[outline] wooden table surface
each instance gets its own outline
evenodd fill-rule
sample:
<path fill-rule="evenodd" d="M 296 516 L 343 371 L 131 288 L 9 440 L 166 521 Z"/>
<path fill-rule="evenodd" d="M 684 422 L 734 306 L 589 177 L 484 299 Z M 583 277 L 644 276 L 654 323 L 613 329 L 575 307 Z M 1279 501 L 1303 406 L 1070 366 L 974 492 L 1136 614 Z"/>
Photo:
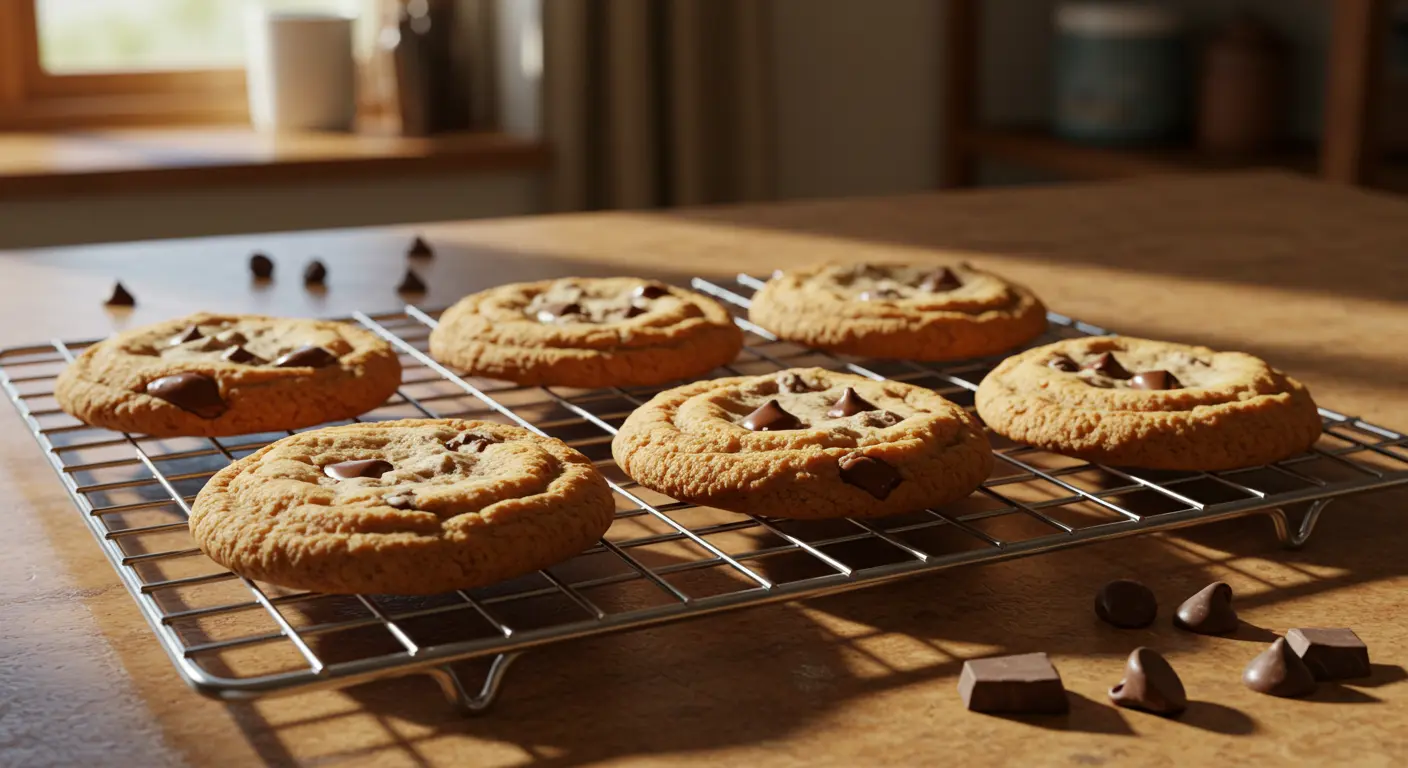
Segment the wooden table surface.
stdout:
<path fill-rule="evenodd" d="M 1256 517 L 950 572 L 841 596 L 771 607 L 532 652 L 513 668 L 496 709 L 483 719 L 461 719 L 422 676 L 234 706 L 205 699 L 184 688 L 13 410 L 0 407 L 0 492 L 6 529 L 0 540 L 0 764 L 460 764 L 565 766 L 596 762 L 735 765 L 999 763 L 1201 765 L 1219 759 L 1369 765 L 1408 761 L 1408 529 L 1408 493 L 1392 492 L 1335 502 L 1305 550 L 1282 551 L 1266 518 Z M 1322 403 L 1402 430 L 1408 423 L 1408 201 L 1276 174 L 1239 174 L 1061 187 L 659 213 L 614 213 L 438 225 L 421 228 L 439 255 L 421 271 L 433 288 L 424 304 L 441 306 L 470 290 L 537 275 L 640 273 L 676 281 L 830 260 L 964 258 L 1034 286 L 1054 309 L 1122 332 L 1253 351 L 1304 380 Z M 53 337 L 86 337 L 200 308 L 326 315 L 393 308 L 408 229 L 325 232 L 0 254 L 0 346 Z M 1310 700 L 1277 700 L 1242 688 L 1239 673 L 1272 633 L 1303 626 L 1353 626 L 1370 646 L 1376 674 L 1362 685 L 1326 685 Z M 1006 719 L 964 712 L 954 687 L 964 658 L 1037 649 L 1050 652 L 1073 696 L 1069 717 Z M 1104 702 L 1129 650 L 1142 643 L 1164 651 L 1182 675 L 1194 704 L 1180 721 L 1114 708 Z M 1196 636 L 1170 628 L 1166 617 L 1179 599 L 1217 578 L 1233 584 L 1247 629 L 1228 639 Z M 1097 623 L 1089 606 L 1097 586 L 1116 577 L 1140 578 L 1162 598 L 1164 614 L 1149 630 L 1121 631 Z M 256 247 L 279 261 L 278 279 L 264 291 L 247 288 L 244 259 Z M 131 313 L 112 314 L 99 306 L 113 276 L 120 276 L 141 302 Z M 331 268 L 327 291 L 309 295 L 294 276 L 314 253 Z"/>

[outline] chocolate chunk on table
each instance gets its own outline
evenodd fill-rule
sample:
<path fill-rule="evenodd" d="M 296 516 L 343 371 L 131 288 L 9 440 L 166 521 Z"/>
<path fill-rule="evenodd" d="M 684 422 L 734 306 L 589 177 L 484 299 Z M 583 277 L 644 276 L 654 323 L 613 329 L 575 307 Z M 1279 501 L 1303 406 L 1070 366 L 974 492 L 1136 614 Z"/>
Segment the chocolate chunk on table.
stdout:
<path fill-rule="evenodd" d="M 415 257 L 428 258 L 433 256 L 434 252 L 428 243 L 420 236 L 415 236 L 407 252 L 408 257 Z"/>
<path fill-rule="evenodd" d="M 303 274 L 305 284 L 312 285 L 322 285 L 325 281 L 327 274 L 327 268 L 321 261 L 314 259 L 308 263 Z"/>
<path fill-rule="evenodd" d="M 965 705 L 971 711 L 1000 714 L 1059 714 L 1069 711 L 1069 703 L 1060 676 L 1044 652 L 1024 654 L 965 661 L 958 687 Z"/>
<path fill-rule="evenodd" d="M 260 252 L 253 253 L 249 260 L 249 268 L 254 277 L 260 279 L 267 279 L 271 277 L 273 273 L 275 265 L 271 258 Z"/>
<path fill-rule="evenodd" d="M 1367 647 L 1352 629 L 1344 628 L 1293 628 L 1288 631 L 1285 638 L 1287 644 L 1292 650 L 1308 667 L 1316 679 L 1324 681 L 1368 677 L 1371 673 L 1371 666 Z"/>
<path fill-rule="evenodd" d="M 105 306 L 115 306 L 130 307 L 135 306 L 136 302 L 134 297 L 120 282 L 116 282 L 113 287 L 110 297 L 105 301 Z"/>
<path fill-rule="evenodd" d="M 422 293 L 426 292 L 426 285 L 413 270 L 408 269 L 396 290 L 400 293 Z"/>
<path fill-rule="evenodd" d="M 1184 601 L 1178 608 L 1174 618 L 1174 624 L 1179 628 L 1201 634 L 1218 635 L 1233 633 L 1241 623 L 1232 604 L 1233 593 L 1230 585 L 1222 582 L 1215 582 Z"/>
<path fill-rule="evenodd" d="M 1138 647 L 1132 652 L 1127 660 L 1123 679 L 1109 691 L 1110 701 L 1118 706 L 1141 710 L 1162 715 L 1176 715 L 1187 709 L 1187 695 L 1180 678 L 1165 658 L 1155 650 L 1145 647 Z"/>
<path fill-rule="evenodd" d="M 1155 619 L 1157 612 L 1157 601 L 1152 591 L 1140 582 L 1122 579 L 1107 583 L 1098 592 L 1095 599 L 1095 613 L 1102 620 L 1114 626 L 1122 628 L 1139 628 L 1149 626 Z"/>
<path fill-rule="evenodd" d="M 1280 697 L 1297 698 L 1312 694 L 1317 688 L 1316 679 L 1309 667 L 1289 646 L 1285 638 L 1279 638 L 1250 662 L 1244 670 L 1243 681 L 1246 687 L 1258 692 Z"/>

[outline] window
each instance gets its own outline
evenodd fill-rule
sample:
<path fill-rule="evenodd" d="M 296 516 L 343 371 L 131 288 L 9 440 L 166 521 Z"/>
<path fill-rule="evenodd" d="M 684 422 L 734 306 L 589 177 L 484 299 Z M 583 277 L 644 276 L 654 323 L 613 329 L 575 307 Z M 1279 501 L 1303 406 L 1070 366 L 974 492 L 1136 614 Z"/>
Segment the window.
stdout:
<path fill-rule="evenodd" d="M 375 18 L 375 0 L 19 0 L 0 0 L 0 129 L 74 128 L 95 125 L 121 125 L 243 121 L 247 114 L 243 69 L 246 10 L 250 6 L 357 13 L 364 19 Z M 371 24 L 360 24 L 359 39 L 368 40 Z"/>

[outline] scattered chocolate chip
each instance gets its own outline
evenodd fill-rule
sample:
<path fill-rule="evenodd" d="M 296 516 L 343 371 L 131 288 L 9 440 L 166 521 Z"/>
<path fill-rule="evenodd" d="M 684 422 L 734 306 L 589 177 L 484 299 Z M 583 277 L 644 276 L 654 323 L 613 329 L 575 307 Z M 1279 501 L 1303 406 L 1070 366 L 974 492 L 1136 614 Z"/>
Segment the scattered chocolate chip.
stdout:
<path fill-rule="evenodd" d="M 407 269 L 402 281 L 397 287 L 397 291 L 401 293 L 422 293 L 426 292 L 426 286 L 424 283 L 413 270 Z"/>
<path fill-rule="evenodd" d="M 1112 353 L 1105 352 L 1085 364 L 1083 368 L 1087 370 L 1091 370 L 1109 377 L 1117 379 L 1129 379 L 1131 374 L 1119 362 Z"/>
<path fill-rule="evenodd" d="M 482 452 L 490 445 L 496 442 L 495 438 L 465 432 L 457 435 L 445 443 L 445 448 L 450 451 L 456 451 L 468 453 L 477 453 Z"/>
<path fill-rule="evenodd" d="M 1178 608 L 1174 618 L 1174 624 L 1179 628 L 1201 634 L 1218 635 L 1231 633 L 1239 627 L 1239 620 L 1232 603 L 1233 593 L 1230 585 L 1222 582 L 1215 582 L 1184 601 Z"/>
<path fill-rule="evenodd" d="M 392 463 L 378 459 L 366 459 L 364 460 L 352 460 L 327 465 L 323 467 L 324 474 L 334 479 L 345 480 L 362 477 L 373 478 L 378 478 L 394 469 Z"/>
<path fill-rule="evenodd" d="M 393 508 L 401 510 L 412 510 L 418 508 L 413 494 L 409 493 L 399 493 L 385 496 L 383 498 L 384 503 Z"/>
<path fill-rule="evenodd" d="M 227 411 L 228 407 L 221 397 L 218 385 L 214 379 L 202 374 L 187 372 L 162 377 L 149 382 L 145 387 L 146 393 L 163 400 L 205 419 L 214 419 Z"/>
<path fill-rule="evenodd" d="M 899 298 L 902 294 L 893 288 L 879 288 L 874 290 L 866 291 L 861 292 L 858 297 L 860 301 L 868 301 L 883 300 Z"/>
<path fill-rule="evenodd" d="M 1128 657 L 1123 679 L 1109 691 L 1109 699 L 1117 706 L 1141 710 L 1161 715 L 1176 715 L 1187 709 L 1187 697 L 1185 689 L 1177 673 L 1162 655 L 1148 647 L 1138 647 Z"/>
<path fill-rule="evenodd" d="M 800 374 L 792 371 L 784 371 L 777 374 L 777 379 L 779 390 L 792 393 L 802 393 L 812 391 L 812 387 L 804 380 Z"/>
<path fill-rule="evenodd" d="M 1271 646 L 1253 659 L 1244 670 L 1242 683 L 1254 691 L 1279 697 L 1296 698 L 1312 694 L 1317 688 L 1316 679 L 1308 665 L 1293 651 L 1284 638 L 1278 638 Z"/>
<path fill-rule="evenodd" d="M 320 260 L 314 259 L 308 263 L 304 271 L 303 276 L 305 284 L 314 285 L 322 285 L 326 279 L 327 273 L 327 268 Z"/>
<path fill-rule="evenodd" d="M 752 431 L 778 431 L 802 429 L 805 425 L 796 417 L 783 409 L 776 399 L 772 399 L 751 413 L 742 420 L 741 425 Z"/>
<path fill-rule="evenodd" d="M 537 320 L 542 323 L 551 323 L 563 317 L 583 314 L 583 307 L 577 302 L 559 302 L 546 305 L 537 312 Z"/>
<path fill-rule="evenodd" d="M 942 292 L 954 290 L 962 286 L 962 282 L 950 268 L 943 267 L 926 274 L 922 279 L 919 285 L 921 289 L 930 292 Z"/>
<path fill-rule="evenodd" d="M 253 253 L 249 260 L 249 268 L 254 277 L 261 279 L 267 279 L 271 277 L 273 273 L 275 265 L 271 258 L 260 252 Z"/>
<path fill-rule="evenodd" d="M 839 462 L 840 477 L 846 483 L 857 487 L 879 500 L 885 500 L 895 488 L 902 483 L 903 479 L 895 468 L 881 460 L 856 454 L 843 457 Z"/>
<path fill-rule="evenodd" d="M 196 325 L 189 325 L 181 332 L 172 337 L 169 341 L 170 345 L 175 346 L 188 342 L 204 338 L 204 334 L 199 329 Z"/>
<path fill-rule="evenodd" d="M 417 235 L 414 238 L 407 252 L 408 257 L 417 257 L 428 258 L 434 255 L 432 248 L 421 236 Z"/>
<path fill-rule="evenodd" d="M 880 410 L 879 408 L 861 397 L 853 388 L 847 387 L 841 396 L 826 415 L 831 418 L 842 418 L 852 416 L 862 412 Z"/>
<path fill-rule="evenodd" d="M 632 295 L 636 298 L 649 300 L 659 298 L 669 294 L 669 288 L 661 284 L 652 282 L 644 284 L 635 288 Z"/>
<path fill-rule="evenodd" d="M 1352 629 L 1344 628 L 1293 628 L 1288 631 L 1285 639 L 1290 648 L 1304 661 L 1316 679 L 1324 681 L 1367 677 L 1372 673 L 1367 647 Z"/>
<path fill-rule="evenodd" d="M 240 344 L 227 349 L 221 356 L 223 360 L 234 363 L 257 365 L 265 363 L 266 361 L 250 352 Z"/>
<path fill-rule="evenodd" d="M 1121 579 L 1106 583 L 1098 592 L 1095 599 L 1095 613 L 1102 620 L 1114 626 L 1122 628 L 1142 628 L 1152 624 L 1157 614 L 1157 599 L 1148 587 L 1137 581 Z"/>
<path fill-rule="evenodd" d="M 1069 703 L 1060 676 L 1044 652 L 965 661 L 958 688 L 965 705 L 970 711 L 1004 714 L 1059 714 L 1069 711 Z"/>
<path fill-rule="evenodd" d="M 1153 370 L 1138 373 L 1130 379 L 1130 388 L 1149 390 L 1165 390 L 1181 388 L 1181 384 L 1173 374 L 1163 370 Z"/>
<path fill-rule="evenodd" d="M 105 306 L 117 306 L 130 307 L 135 306 L 136 302 L 132 294 L 119 282 L 114 284 L 110 297 L 105 302 Z"/>
<path fill-rule="evenodd" d="M 1063 355 L 1052 359 L 1046 365 L 1053 369 L 1065 372 L 1075 372 L 1079 370 L 1080 366 L 1073 360 Z"/>
<path fill-rule="evenodd" d="M 281 356 L 272 363 L 276 367 L 305 367 L 320 368 L 333 364 L 338 361 L 338 357 L 326 349 L 320 346 L 303 346 Z"/>

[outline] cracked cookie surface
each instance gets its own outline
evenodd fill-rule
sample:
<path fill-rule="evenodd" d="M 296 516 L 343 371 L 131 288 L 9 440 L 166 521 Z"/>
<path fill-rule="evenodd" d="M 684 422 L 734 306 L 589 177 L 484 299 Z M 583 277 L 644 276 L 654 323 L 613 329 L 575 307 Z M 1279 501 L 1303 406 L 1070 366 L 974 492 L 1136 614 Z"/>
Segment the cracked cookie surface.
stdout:
<path fill-rule="evenodd" d="M 89 424 L 115 430 L 159 436 L 222 436 L 295 429 L 356 416 L 381 405 L 399 386 L 401 369 L 397 355 L 385 341 L 371 332 L 346 323 L 319 320 L 199 313 L 127 331 L 85 349 L 58 377 L 55 395 L 62 409 Z"/>
<path fill-rule="evenodd" d="M 532 385 L 587 387 L 652 385 L 700 375 L 732 361 L 742 347 L 742 335 L 727 311 L 713 300 L 695 292 L 639 278 L 571 278 L 501 286 L 466 297 L 444 312 L 429 339 L 432 356 L 467 373 Z"/>
<path fill-rule="evenodd" d="M 995 355 L 1038 337 L 1047 327 L 1044 305 L 1030 290 L 970 265 L 824 264 L 787 271 L 773 277 L 753 296 L 749 319 L 785 339 L 821 349 L 867 357 L 938 361 Z"/>
<path fill-rule="evenodd" d="M 983 379 L 976 395 L 977 410 L 992 431 L 1016 441 L 1092 461 L 1121 466 L 1177 470 L 1219 470 L 1258 465 L 1286 458 L 1308 449 L 1321 433 L 1321 419 L 1305 386 L 1252 355 L 1130 337 L 1110 336 L 1067 340 L 1029 350 L 1005 360 Z"/>
<path fill-rule="evenodd" d="M 592 546 L 610 526 L 615 508 L 608 485 L 587 458 L 560 441 L 511 426 L 467 420 L 404 420 L 341 426 L 301 433 L 275 442 L 219 471 L 203 488 L 192 508 L 190 527 L 196 542 L 208 556 L 236 573 L 288 587 L 335 593 L 427 594 L 485 585 L 548 567 Z"/>
<path fill-rule="evenodd" d="M 993 461 L 987 440 L 974 418 L 957 405 L 924 388 L 814 368 L 698 382 L 662 392 L 629 416 L 612 442 L 613 455 L 624 472 L 644 486 L 680 500 L 752 514 L 797 519 L 880 516 L 910 512 L 964 498 L 989 476 Z"/>

